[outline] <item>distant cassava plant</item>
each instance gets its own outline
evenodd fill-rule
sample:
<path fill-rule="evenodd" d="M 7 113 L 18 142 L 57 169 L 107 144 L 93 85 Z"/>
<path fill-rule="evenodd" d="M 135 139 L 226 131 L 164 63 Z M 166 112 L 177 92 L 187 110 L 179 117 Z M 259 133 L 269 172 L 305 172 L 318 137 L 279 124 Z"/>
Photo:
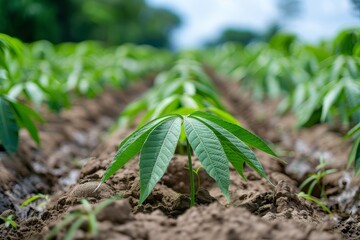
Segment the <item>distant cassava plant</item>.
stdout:
<path fill-rule="evenodd" d="M 58 112 L 65 108 L 71 107 L 73 100 L 76 95 L 91 97 L 99 95 L 108 87 L 125 87 L 135 80 L 141 79 L 150 72 L 162 70 L 172 58 L 170 52 L 146 46 L 141 46 L 126 44 L 116 47 L 106 48 L 100 43 L 92 41 L 86 41 L 79 43 L 64 43 L 55 45 L 47 41 L 42 41 L 26 44 L 15 38 L 0 33 L 0 144 L 7 152 L 12 153 L 17 150 L 19 128 L 23 127 L 27 129 L 35 142 L 40 143 L 34 120 L 41 120 L 40 116 L 30 108 L 24 105 L 23 102 L 30 106 L 38 111 L 43 104 L 47 105 L 49 109 Z"/>
<path fill-rule="evenodd" d="M 168 71 L 160 73 L 156 78 L 154 83 L 154 87 L 140 98 L 127 106 L 121 114 L 116 125 L 112 128 L 121 128 L 130 126 L 142 113 L 140 125 L 154 119 L 171 113 L 186 114 L 196 111 L 210 109 L 216 114 L 232 122 L 237 122 L 232 116 L 224 111 L 225 109 L 221 102 L 218 94 L 212 82 L 203 69 L 202 65 L 198 62 L 188 57 L 184 57 L 179 59 L 172 69 Z"/>
<path fill-rule="evenodd" d="M 297 127 L 309 127 L 319 123 L 327 123 L 339 129 L 347 129 L 353 126 L 348 135 L 354 140 L 351 152 L 349 156 L 349 166 L 355 163 L 355 172 L 360 173 L 360 136 L 359 132 L 360 112 L 360 28 L 342 30 L 334 39 L 323 41 L 316 45 L 303 43 L 291 35 L 280 34 L 275 36 L 267 43 L 250 44 L 245 47 L 235 43 L 229 43 L 211 50 L 206 50 L 203 60 L 211 64 L 219 73 L 236 80 L 241 81 L 242 87 L 252 89 L 252 95 L 259 99 L 266 97 L 284 97 L 278 106 L 278 113 L 284 113 L 290 111 L 295 114 Z"/>
<path fill-rule="evenodd" d="M 24 98 L 33 103 L 34 107 L 38 109 L 44 102 L 52 110 L 58 112 L 62 109 L 70 107 L 75 94 L 90 97 L 100 95 L 107 86 L 122 88 L 127 86 L 132 82 L 141 79 L 153 71 L 160 71 L 171 59 L 171 53 L 146 46 L 140 46 L 128 44 L 110 48 L 104 48 L 100 43 L 92 41 L 86 41 L 79 43 L 66 43 L 55 45 L 47 41 L 39 41 L 29 44 L 24 44 L 19 40 L 0 33 L 0 94 L 5 94 L 13 98 Z"/>
<path fill-rule="evenodd" d="M 268 147 L 266 143 L 257 136 L 245 129 L 235 124 L 223 120 L 209 113 L 197 111 L 188 115 L 171 114 L 166 116 L 154 119 L 131 134 L 120 143 L 119 149 L 104 175 L 101 182 L 104 182 L 138 153 L 140 152 L 139 168 L 140 170 L 140 197 L 139 204 L 143 203 L 164 174 L 175 151 L 180 137 L 183 134 L 186 138 L 189 165 L 190 185 L 190 197 L 191 201 L 190 206 L 194 206 L 195 200 L 194 173 L 192 166 L 191 148 L 192 149 L 206 171 L 216 182 L 226 199 L 230 202 L 229 186 L 230 182 L 229 171 L 229 161 L 239 174 L 244 178 L 243 170 L 244 162 L 252 168 L 261 176 L 269 180 L 261 164 L 249 146 L 257 148 L 271 155 L 276 157 L 276 154 Z"/>

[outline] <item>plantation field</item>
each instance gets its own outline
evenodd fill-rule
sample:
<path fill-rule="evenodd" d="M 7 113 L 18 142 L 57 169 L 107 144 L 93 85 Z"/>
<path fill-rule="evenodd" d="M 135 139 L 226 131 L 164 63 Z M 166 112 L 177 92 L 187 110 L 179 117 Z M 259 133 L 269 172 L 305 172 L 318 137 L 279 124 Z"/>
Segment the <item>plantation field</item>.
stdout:
<path fill-rule="evenodd" d="M 360 34 L 358 30 L 348 30 L 340 33 L 336 38 L 317 45 L 307 45 L 289 35 L 277 35 L 268 43 L 250 45 L 246 47 L 231 42 L 212 49 L 173 53 L 145 46 L 127 45 L 109 48 L 95 42 L 53 45 L 47 42 L 24 43 L 5 35 L 0 36 L 0 239 L 284 239 L 360 239 L 359 209 L 360 131 Z"/>

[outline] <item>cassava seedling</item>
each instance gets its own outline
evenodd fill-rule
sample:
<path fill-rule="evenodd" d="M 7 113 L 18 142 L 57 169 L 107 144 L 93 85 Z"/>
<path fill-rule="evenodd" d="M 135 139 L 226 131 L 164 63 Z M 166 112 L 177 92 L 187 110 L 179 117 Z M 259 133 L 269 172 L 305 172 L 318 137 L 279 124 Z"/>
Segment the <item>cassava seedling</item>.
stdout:
<path fill-rule="evenodd" d="M 194 178 L 193 174 L 191 150 L 192 148 L 206 172 L 215 180 L 228 202 L 230 201 L 229 188 L 230 181 L 228 160 L 244 179 L 243 168 L 245 162 L 261 176 L 269 180 L 261 164 L 248 145 L 256 148 L 276 157 L 276 154 L 268 147 L 264 141 L 252 133 L 237 125 L 225 121 L 211 114 L 198 111 L 188 115 L 171 114 L 151 121 L 135 131 L 122 141 L 116 154 L 104 175 L 100 184 L 104 182 L 138 153 L 140 152 L 139 168 L 140 170 L 140 196 L 139 203 L 140 205 L 144 202 L 160 179 L 164 174 L 174 153 L 182 131 L 184 131 L 186 137 L 189 166 L 190 184 L 190 206 L 194 206 L 195 200 Z"/>

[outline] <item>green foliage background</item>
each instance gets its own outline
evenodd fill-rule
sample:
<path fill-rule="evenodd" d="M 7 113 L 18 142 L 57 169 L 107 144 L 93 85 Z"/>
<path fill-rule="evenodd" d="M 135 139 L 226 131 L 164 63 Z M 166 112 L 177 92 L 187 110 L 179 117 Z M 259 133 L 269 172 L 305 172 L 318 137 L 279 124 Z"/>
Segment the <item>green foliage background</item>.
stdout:
<path fill-rule="evenodd" d="M 0 0 L 0 32 L 19 38 L 26 42 L 31 42 L 44 39 L 54 43 L 67 42 L 77 42 L 90 39 L 103 41 L 111 45 L 120 44 L 128 42 L 139 44 L 147 44 L 158 47 L 169 47 L 169 33 L 178 26 L 180 25 L 180 18 L 172 12 L 166 9 L 149 7 L 144 0 L 36 0 Z"/>

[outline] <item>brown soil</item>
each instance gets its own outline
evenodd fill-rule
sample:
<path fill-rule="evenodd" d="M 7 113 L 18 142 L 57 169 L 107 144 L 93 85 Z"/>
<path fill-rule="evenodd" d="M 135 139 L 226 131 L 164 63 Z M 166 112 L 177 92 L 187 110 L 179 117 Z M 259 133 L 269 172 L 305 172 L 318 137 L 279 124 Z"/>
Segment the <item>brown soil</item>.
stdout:
<path fill-rule="evenodd" d="M 74 169 L 79 171 L 76 182 L 70 186 L 59 183 L 60 178 L 48 173 L 40 174 L 38 170 L 33 174 L 34 167 L 23 174 L 18 168 L 12 173 L 7 174 L 0 172 L 0 187 L 6 189 L 0 191 L 5 196 L 15 193 L 14 187 L 5 187 L 14 181 L 6 180 L 16 172 L 16 178 L 34 187 L 25 194 L 35 193 L 41 190 L 51 194 L 51 200 L 43 212 L 34 211 L 21 217 L 17 206 L 23 197 L 4 198 L 0 205 L 5 216 L 14 211 L 20 227 L 15 230 L 0 225 L 0 234 L 6 239 L 43 239 L 49 230 L 58 223 L 64 215 L 80 208 L 80 199 L 85 198 L 95 205 L 99 202 L 115 194 L 121 193 L 125 197 L 107 206 L 97 217 L 101 234 L 98 239 L 263 239 L 360 239 L 360 225 L 358 217 L 359 195 L 359 179 L 352 179 L 352 174 L 344 169 L 349 148 L 349 144 L 343 141 L 340 134 L 325 126 L 317 126 L 297 131 L 293 128 L 294 120 L 292 116 L 279 117 L 274 114 L 276 102 L 255 103 L 234 83 L 221 81 L 214 73 L 210 72 L 224 97 L 224 102 L 233 114 L 246 126 L 268 141 L 275 144 L 288 163 L 285 165 L 263 153 L 256 152 L 270 178 L 272 184 L 261 178 L 249 168 L 245 168 L 244 173 L 248 180 L 241 179 L 235 171 L 231 168 L 231 203 L 227 204 L 213 180 L 201 168 L 199 175 L 201 186 L 197 186 L 196 207 L 189 209 L 187 159 L 180 155 L 175 155 L 162 179 L 142 206 L 138 206 L 139 190 L 138 159 L 132 160 L 116 173 L 104 184 L 98 190 L 94 191 L 122 139 L 129 134 L 130 130 L 119 131 L 93 144 L 87 143 L 84 151 L 80 158 L 86 158 L 82 167 L 75 168 L 71 163 L 82 147 L 70 154 L 49 160 L 55 152 L 74 139 L 53 143 L 48 141 L 52 148 L 42 152 L 45 160 L 39 162 L 50 165 L 44 168 L 50 171 L 67 167 L 67 174 Z M 309 173 L 314 171 L 320 155 L 325 155 L 330 168 L 338 168 L 337 172 L 328 176 L 324 181 L 329 198 L 328 205 L 335 214 L 331 217 L 311 202 L 298 198 L 299 185 Z M 95 139 L 99 139 L 100 134 L 109 124 L 99 124 L 95 112 L 93 126 L 99 129 Z M 67 126 L 73 121 L 79 121 L 79 125 L 74 125 L 68 134 L 73 133 L 85 125 L 79 120 L 58 120 Z M 42 130 L 42 135 L 55 136 L 64 136 L 67 132 L 64 127 L 52 133 Z M 76 235 L 76 239 L 89 239 L 86 226 L 82 226 Z M 43 185 L 44 190 L 26 180 L 28 176 L 40 176 L 39 185 Z M 135 94 L 126 93 L 124 99 L 115 101 L 123 103 Z M 107 106 L 114 106 L 114 102 L 99 106 L 102 111 Z M 29 145 L 29 156 L 37 156 Z M 109 94 L 110 98 L 114 100 L 118 95 Z M 56 239 L 62 239 L 64 233 L 60 233 Z M 195 158 L 194 165 L 199 166 L 199 162 Z M 47 185 L 43 178 L 52 183 Z M 87 134 L 84 139 L 91 139 Z M 89 135 L 90 126 L 86 131 Z"/>

